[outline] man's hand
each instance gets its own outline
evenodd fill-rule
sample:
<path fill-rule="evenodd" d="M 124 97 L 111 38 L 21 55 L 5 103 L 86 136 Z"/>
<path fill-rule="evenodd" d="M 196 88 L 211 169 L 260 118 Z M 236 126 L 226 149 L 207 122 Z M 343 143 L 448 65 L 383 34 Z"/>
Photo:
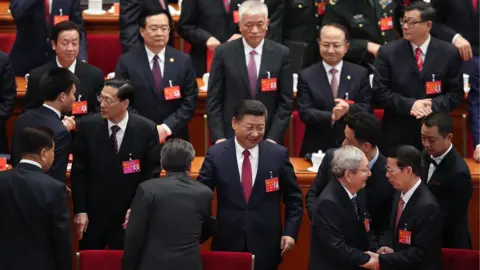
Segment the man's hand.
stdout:
<path fill-rule="evenodd" d="M 477 145 L 475 150 L 474 153 L 473 157 L 475 161 L 480 163 L 480 145 Z"/>
<path fill-rule="evenodd" d="M 366 264 L 362 265 L 360 265 L 360 267 L 373 270 L 379 270 L 380 268 L 378 256 L 379 256 L 378 254 L 367 251 L 366 254 L 370 255 L 370 259 Z"/>
<path fill-rule="evenodd" d="M 280 249 L 282 250 L 281 255 L 283 256 L 285 252 L 290 251 L 295 245 L 295 241 L 292 237 L 288 236 L 282 236 L 281 241 Z"/>
<path fill-rule="evenodd" d="M 464 61 L 467 61 L 471 59 L 473 55 L 471 45 L 466 39 L 459 35 L 455 40 L 454 45 L 459 51 L 461 56 Z"/>
<path fill-rule="evenodd" d="M 234 34 L 229 38 L 227 42 L 229 42 L 237 39 L 242 38 L 242 35 L 237 33 L 235 34 Z"/>
<path fill-rule="evenodd" d="M 272 143 L 277 144 L 277 142 L 271 139 L 265 139 L 268 141 Z"/>
<path fill-rule="evenodd" d="M 77 229 L 77 233 L 80 241 L 83 237 L 83 233 L 87 231 L 88 224 L 89 222 L 88 216 L 86 213 L 82 213 L 77 215 L 74 217 L 74 224 L 75 222 Z"/>
<path fill-rule="evenodd" d="M 349 110 L 349 105 L 345 100 L 336 98 L 337 99 L 334 99 L 335 104 L 336 104 L 333 110 L 334 113 L 341 118 L 347 114 Z"/>
<path fill-rule="evenodd" d="M 129 219 L 131 213 L 131 209 L 128 209 L 125 216 L 125 220 L 123 224 L 122 225 L 122 226 L 124 230 L 127 228 Z"/>
<path fill-rule="evenodd" d="M 68 131 L 74 130 L 76 127 L 75 118 L 74 116 L 68 117 L 70 116 L 64 116 L 64 119 L 62 121 L 63 124 Z"/>
<path fill-rule="evenodd" d="M 383 246 L 375 252 L 378 254 L 389 254 L 394 252 L 392 248 L 391 250 L 391 248 L 386 246 Z"/>
<path fill-rule="evenodd" d="M 217 144 L 226 140 L 225 138 L 221 138 L 223 139 L 219 139 L 215 141 L 215 144 Z"/>
<path fill-rule="evenodd" d="M 219 46 L 221 44 L 219 40 L 212 36 L 207 40 L 206 44 L 207 48 L 211 51 L 214 52 L 217 46 Z"/>
<path fill-rule="evenodd" d="M 413 106 L 412 106 L 410 114 L 418 119 L 425 117 L 431 114 L 432 112 L 432 104 L 431 99 L 421 99 L 423 100 L 418 100 L 414 102 Z"/>
<path fill-rule="evenodd" d="M 367 45 L 367 51 L 376 57 L 379 49 L 380 47 L 380 45 L 372 42 L 368 42 Z"/>
<path fill-rule="evenodd" d="M 165 141 L 168 136 L 167 132 L 163 126 L 161 125 L 157 125 L 157 130 L 159 137 L 160 141 L 160 145 L 161 144 L 165 143 Z"/>

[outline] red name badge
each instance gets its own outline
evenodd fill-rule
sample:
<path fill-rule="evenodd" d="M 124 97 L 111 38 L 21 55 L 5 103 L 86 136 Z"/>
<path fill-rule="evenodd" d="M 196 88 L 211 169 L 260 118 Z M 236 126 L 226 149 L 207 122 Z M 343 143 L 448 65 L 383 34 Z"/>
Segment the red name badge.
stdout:
<path fill-rule="evenodd" d="M 381 31 L 392 30 L 393 28 L 393 19 L 390 15 L 390 17 L 382 18 L 380 20 L 380 29 Z"/>
<path fill-rule="evenodd" d="M 78 102 L 73 102 L 72 107 L 72 114 L 77 115 L 84 114 L 88 113 L 88 105 L 87 101 L 80 101 Z"/>
<path fill-rule="evenodd" d="M 269 78 L 265 79 L 262 79 L 261 82 L 261 91 L 264 92 L 277 91 L 277 79 L 275 78 Z"/>
<path fill-rule="evenodd" d="M 137 159 L 133 160 L 127 161 L 123 161 L 122 163 L 123 173 L 125 174 L 129 174 L 141 172 L 140 163 L 141 162 Z"/>
<path fill-rule="evenodd" d="M 411 245 L 411 232 L 409 231 L 403 230 L 399 230 L 399 243 L 409 245 Z"/>
<path fill-rule="evenodd" d="M 4 157 L 0 157 L 0 171 L 3 171 L 7 169 L 7 159 Z"/>
<path fill-rule="evenodd" d="M 426 82 L 426 93 L 427 95 L 440 94 L 442 91 L 441 85 L 441 81 L 429 81 L 431 82 Z"/>
<path fill-rule="evenodd" d="M 350 105 L 351 105 L 355 104 L 355 101 L 353 100 L 345 100 L 346 103 Z"/>
<path fill-rule="evenodd" d="M 370 230 L 370 220 L 367 218 L 365 218 L 364 223 L 365 229 L 368 234 Z"/>
<path fill-rule="evenodd" d="M 67 15 L 65 15 L 61 16 L 58 15 L 54 16 L 54 25 L 58 24 L 59 23 L 64 21 L 68 21 L 69 20 L 69 16 Z"/>
<path fill-rule="evenodd" d="M 180 99 L 181 98 L 181 94 L 179 86 L 172 86 L 164 89 L 164 91 L 165 99 L 168 100 Z"/>
<path fill-rule="evenodd" d="M 327 2 L 321 2 L 317 4 L 318 14 L 319 15 L 323 16 L 324 15 Z"/>
<path fill-rule="evenodd" d="M 278 177 L 274 177 L 276 178 L 267 179 L 265 180 L 265 184 L 266 192 L 268 193 L 280 190 L 279 185 L 279 181 Z"/>
<path fill-rule="evenodd" d="M 239 14 L 238 10 L 234 10 L 236 11 L 233 11 L 233 19 L 234 23 L 239 23 Z"/>

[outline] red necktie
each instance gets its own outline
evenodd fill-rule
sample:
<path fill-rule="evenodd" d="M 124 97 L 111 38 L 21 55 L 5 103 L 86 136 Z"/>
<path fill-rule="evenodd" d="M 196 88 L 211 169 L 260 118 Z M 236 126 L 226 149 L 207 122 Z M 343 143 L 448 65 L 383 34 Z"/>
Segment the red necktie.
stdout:
<path fill-rule="evenodd" d="M 243 191 L 246 203 L 248 203 L 252 189 L 252 171 L 251 164 L 249 159 L 250 153 L 248 150 L 244 150 L 243 153 L 244 156 L 242 168 L 242 176 L 241 178 Z"/>
<path fill-rule="evenodd" d="M 423 62 L 421 56 L 422 51 L 420 47 L 418 47 L 415 51 L 415 53 L 416 63 L 419 71 L 421 71 L 423 67 Z"/>
<path fill-rule="evenodd" d="M 44 0 L 44 13 L 47 24 L 51 23 L 50 22 L 50 0 Z"/>
<path fill-rule="evenodd" d="M 397 228 L 400 218 L 403 212 L 403 210 L 405 203 L 402 198 L 400 198 L 398 204 L 397 208 L 396 221 L 395 228 Z"/>
<path fill-rule="evenodd" d="M 404 6 L 408 6 L 409 5 L 411 1 L 409 0 L 404 0 Z"/>
<path fill-rule="evenodd" d="M 164 10 L 166 10 L 166 6 L 164 0 L 159 0 L 160 4 Z"/>
<path fill-rule="evenodd" d="M 231 0 L 223 0 L 225 8 L 227 12 L 229 11 L 230 1 Z M 472 0 L 474 1 L 476 0 Z"/>
<path fill-rule="evenodd" d="M 478 5 L 478 0 L 472 0 L 473 11 L 474 10 L 476 12 Z"/>

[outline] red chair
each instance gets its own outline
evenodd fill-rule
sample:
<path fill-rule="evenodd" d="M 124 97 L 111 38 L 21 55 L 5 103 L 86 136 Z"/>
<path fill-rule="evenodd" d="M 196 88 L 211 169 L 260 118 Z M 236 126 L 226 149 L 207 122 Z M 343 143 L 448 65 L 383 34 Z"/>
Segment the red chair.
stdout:
<path fill-rule="evenodd" d="M 111 72 L 114 72 L 118 59 L 122 53 L 122 49 L 120 41 L 118 34 L 87 34 L 88 50 L 88 63 L 101 69 L 104 73 L 106 75 Z"/>
<path fill-rule="evenodd" d="M 77 270 L 121 270 L 121 260 L 123 255 L 123 251 L 119 250 L 85 250 L 76 253 L 77 259 Z"/>
<path fill-rule="evenodd" d="M 250 253 L 244 252 L 218 252 L 210 251 L 208 252 L 201 252 L 201 256 L 204 270 L 254 270 L 254 262 L 255 256 Z"/>
<path fill-rule="evenodd" d="M 291 122 L 292 120 L 291 129 L 291 134 L 293 137 L 293 156 L 298 157 L 300 154 L 300 152 L 302 144 L 305 131 L 305 125 L 301 120 L 299 114 L 297 110 L 292 111 Z"/>
<path fill-rule="evenodd" d="M 10 54 L 11 48 L 12 48 L 16 38 L 16 34 L 14 33 L 0 33 L 0 51 L 2 51 L 8 54 L 9 52 Z"/>
<path fill-rule="evenodd" d="M 480 251 L 476 250 L 451 249 L 446 248 L 442 248 L 442 270 L 478 270 L 479 268 L 480 255 Z"/>

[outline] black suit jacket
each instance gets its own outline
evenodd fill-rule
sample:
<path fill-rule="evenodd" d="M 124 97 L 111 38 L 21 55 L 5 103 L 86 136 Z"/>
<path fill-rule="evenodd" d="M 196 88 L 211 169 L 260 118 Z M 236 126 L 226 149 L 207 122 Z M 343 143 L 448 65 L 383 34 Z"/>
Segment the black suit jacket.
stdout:
<path fill-rule="evenodd" d="M 122 55 L 118 61 L 116 69 L 115 76 L 127 79 L 131 81 L 136 91 L 132 107 L 143 116 L 151 120 L 157 124 L 166 124 L 171 130 L 173 136 L 188 140 L 188 122 L 193 116 L 196 107 L 198 95 L 198 88 L 193 67 L 189 56 L 171 47 L 167 46 L 165 50 L 165 59 L 163 77 L 163 87 L 160 92 L 156 89 L 154 80 L 146 52 L 145 46 L 139 45 L 126 54 Z M 181 98 L 173 100 L 165 100 L 164 92 L 164 88 L 169 87 L 169 81 L 171 81 L 173 86 L 180 86 Z"/>
<path fill-rule="evenodd" d="M 54 151 L 55 155 L 53 164 L 48 173 L 52 177 L 66 184 L 66 173 L 68 161 L 68 157 L 71 150 L 71 134 L 64 126 L 62 122 L 56 113 L 47 107 L 42 106 L 36 109 L 31 110 L 23 114 L 15 121 L 12 139 L 11 164 L 15 167 L 21 159 L 20 148 L 20 138 L 22 131 L 25 127 L 46 127 L 53 130 L 55 147 Z"/>
<path fill-rule="evenodd" d="M 224 138 L 229 138 L 234 136 L 231 124 L 234 108 L 243 99 L 256 99 L 262 102 L 267 109 L 268 115 L 265 137 L 273 140 L 279 143 L 283 142 L 284 135 L 291 115 L 293 103 L 293 77 L 289 57 L 289 49 L 268 39 L 264 40 L 263 50 L 257 83 L 256 95 L 252 97 L 250 91 L 250 86 L 244 48 L 242 39 L 238 39 L 217 47 L 212 63 L 208 87 L 208 93 L 206 103 L 206 111 L 211 140 L 215 141 Z M 277 91 L 261 92 L 261 80 L 268 77 L 266 72 L 270 72 L 271 78 L 277 78 Z"/>
<path fill-rule="evenodd" d="M 207 40 L 213 36 L 222 43 L 226 42 L 234 34 L 239 32 L 238 25 L 234 23 L 233 12 L 238 10 L 239 6 L 244 0 L 234 0 L 230 1 L 229 12 L 226 11 L 223 1 L 215 0 L 184 0 L 182 3 L 182 10 L 178 24 L 178 31 L 180 36 L 186 41 L 192 45 L 189 54 L 191 55 L 193 64 L 196 72 L 196 77 L 202 77 L 206 70 L 207 63 L 206 58 L 207 51 L 206 44 Z"/>
<path fill-rule="evenodd" d="M 13 111 L 16 97 L 16 83 L 11 62 L 8 58 L 8 55 L 0 51 L 0 153 L 9 153 L 8 141 L 5 129 L 5 123 L 10 116 Z"/>
<path fill-rule="evenodd" d="M 103 87 L 104 80 L 103 73 L 100 69 L 79 60 L 77 60 L 75 67 L 75 75 L 80 79 L 80 84 L 77 86 L 75 95 L 77 102 L 80 94 L 81 96 L 81 101 L 88 101 L 88 113 L 100 112 L 100 105 L 97 99 L 97 97 L 100 93 Z M 24 101 L 23 108 L 24 112 L 31 109 L 35 109 L 41 106 L 44 102 L 44 98 L 40 88 L 40 82 L 44 74 L 50 70 L 58 67 L 56 60 L 55 59 L 31 71 L 28 81 L 27 90 Z"/>
<path fill-rule="evenodd" d="M 0 214 L 4 218 L 0 218 L 0 265 L 2 269 L 27 270 L 31 269 L 46 270 L 72 270 L 72 249 L 67 192 L 65 185 L 46 175 L 40 167 L 26 163 L 21 163 L 12 170 L 0 172 Z"/>
<path fill-rule="evenodd" d="M 315 208 L 311 228 L 311 242 L 309 266 L 309 270 L 363 269 L 358 266 L 369 262 L 370 256 L 364 253 L 369 247 L 369 233 L 365 225 L 365 220 L 370 218 L 367 209 L 364 194 L 357 192 L 358 216 L 350 199 L 345 189 L 336 178 L 328 183 L 328 184 L 315 203 Z"/>
<path fill-rule="evenodd" d="M 403 39 L 390 42 L 379 49 L 375 65 L 376 69 L 374 73 L 372 100 L 385 110 L 382 122 L 381 143 L 380 148 L 383 153 L 398 145 L 409 144 L 419 149 L 423 149 L 420 138 L 421 121 L 410 115 L 411 108 L 416 100 L 428 98 L 432 98 L 432 112 L 450 112 L 460 103 L 464 96 L 461 69 L 462 61 L 456 48 L 451 44 L 440 40 L 432 36 L 426 54 L 422 71 L 418 71 L 412 46 L 409 42 Z M 441 81 L 442 94 L 426 95 L 426 82 L 432 82 L 432 75 L 435 75 L 435 81 Z"/>
<path fill-rule="evenodd" d="M 331 86 L 322 61 L 308 68 L 303 70 L 299 73 L 297 89 L 297 102 L 300 118 L 306 125 L 300 156 L 321 150 L 325 151 L 329 149 L 341 146 L 344 139 L 344 134 L 345 124 L 343 120 L 338 121 L 332 126 L 331 118 L 333 109 L 335 106 L 334 99 L 337 98 L 353 100 L 356 103 L 350 106 L 349 112 L 368 111 L 373 111 L 370 102 L 371 91 L 368 70 L 358 65 L 343 61 L 343 65 L 341 71 L 337 97 L 333 97 Z"/>
<path fill-rule="evenodd" d="M 465 39 L 469 41 L 472 47 L 473 55 L 479 56 L 479 33 L 480 29 L 479 27 L 480 23 L 479 18 L 480 17 L 479 8 L 477 7 L 476 11 L 473 9 L 472 0 L 432 0 L 431 4 L 435 8 L 437 17 L 432 27 L 431 33 L 444 41 L 451 43 L 454 37 L 457 33 L 462 35 Z"/>
<path fill-rule="evenodd" d="M 131 209 L 131 214 L 126 232 L 125 247 L 122 262 L 122 270 L 154 270 L 160 267 L 165 270 L 176 270 L 180 269 L 201 270 L 202 266 L 199 243 L 211 236 L 215 224 L 211 218 L 211 208 L 213 193 L 208 187 L 188 177 L 186 173 L 167 173 L 166 177 L 147 181 L 139 185 Z"/>
<path fill-rule="evenodd" d="M 470 171 L 464 159 L 456 150 L 453 146 L 451 150 L 442 160 L 435 170 L 427 184 L 428 172 L 430 167 L 427 159 L 429 155 L 425 151 L 423 154 L 426 166 L 424 166 L 424 171 L 422 179 L 435 197 L 440 205 L 445 217 L 442 246 L 444 248 L 471 249 L 472 245 L 469 229 L 468 216 L 468 209 L 473 190 L 473 186 Z"/>
<path fill-rule="evenodd" d="M 236 157 L 236 150 L 234 137 L 209 148 L 199 174 L 198 180 L 212 189 L 216 189 L 218 199 L 217 212 L 218 229 L 213 236 L 212 249 L 219 251 L 233 251 L 237 252 L 247 250 L 255 255 L 256 269 L 272 269 L 280 263 L 280 240 L 283 235 L 289 236 L 296 239 L 301 223 L 303 212 L 302 195 L 297 183 L 295 174 L 286 149 L 282 146 L 266 141 L 260 141 L 259 148 L 258 169 L 250 199 L 247 204 L 244 198 Z M 279 177 L 280 191 L 266 193 L 265 188 L 265 180 L 271 177 Z M 285 205 L 285 223 L 282 231 L 281 212 L 281 200 Z"/>
<path fill-rule="evenodd" d="M 443 217 L 440 206 L 433 195 L 423 183 L 421 183 L 405 206 L 396 229 L 395 224 L 398 203 L 400 196 L 400 192 L 397 192 L 393 202 L 391 224 L 391 230 L 392 230 L 390 247 L 394 250 L 394 253 L 380 255 L 379 258 L 381 269 L 390 270 L 388 269 L 403 270 L 413 269 L 418 270 L 436 270 L 441 269 L 441 249 L 443 222 Z M 411 245 L 399 243 L 399 230 L 406 230 L 411 232 Z"/>
<path fill-rule="evenodd" d="M 33 69 L 43 65 L 49 61 L 55 58 L 55 52 L 53 51 L 50 38 L 53 30 L 54 22 L 54 16 L 60 15 L 60 9 L 63 15 L 68 15 L 70 21 L 74 22 L 80 29 L 81 33 L 80 42 L 80 60 L 87 60 L 87 48 L 86 35 L 80 2 L 76 0 L 52 0 L 51 13 L 48 24 L 45 18 L 44 7 L 43 1 L 27 0 L 12 0 L 9 7 L 16 24 L 16 39 L 9 56 L 13 66 L 15 76 L 23 76 Z"/>
<path fill-rule="evenodd" d="M 155 124 L 140 115 L 134 113 L 130 113 L 125 133 L 118 154 L 114 154 L 112 146 L 109 139 L 108 122 L 98 114 L 89 115 L 84 118 L 78 129 L 73 147 L 73 162 L 71 174 L 72 192 L 75 213 L 87 213 L 92 220 L 108 219 L 112 217 L 124 216 L 131 204 L 138 184 L 153 177 L 157 177 L 160 171 L 159 152 L 159 139 Z M 139 159 L 141 173 L 123 174 L 122 163 L 131 159 Z"/>
<path fill-rule="evenodd" d="M 366 196 L 366 203 L 367 209 L 371 217 L 371 228 L 375 236 L 379 236 L 387 232 L 389 227 L 391 210 L 394 191 L 395 191 L 386 178 L 386 157 L 379 153 L 378 157 L 371 170 L 371 176 L 367 179 L 366 186 L 364 189 Z M 335 180 L 335 178 L 331 170 L 331 163 L 336 149 L 332 149 L 326 152 L 315 178 L 305 197 L 307 212 L 311 220 L 315 212 L 315 202 L 320 195 L 329 183 Z M 362 189 L 359 193 L 363 193 Z"/>

